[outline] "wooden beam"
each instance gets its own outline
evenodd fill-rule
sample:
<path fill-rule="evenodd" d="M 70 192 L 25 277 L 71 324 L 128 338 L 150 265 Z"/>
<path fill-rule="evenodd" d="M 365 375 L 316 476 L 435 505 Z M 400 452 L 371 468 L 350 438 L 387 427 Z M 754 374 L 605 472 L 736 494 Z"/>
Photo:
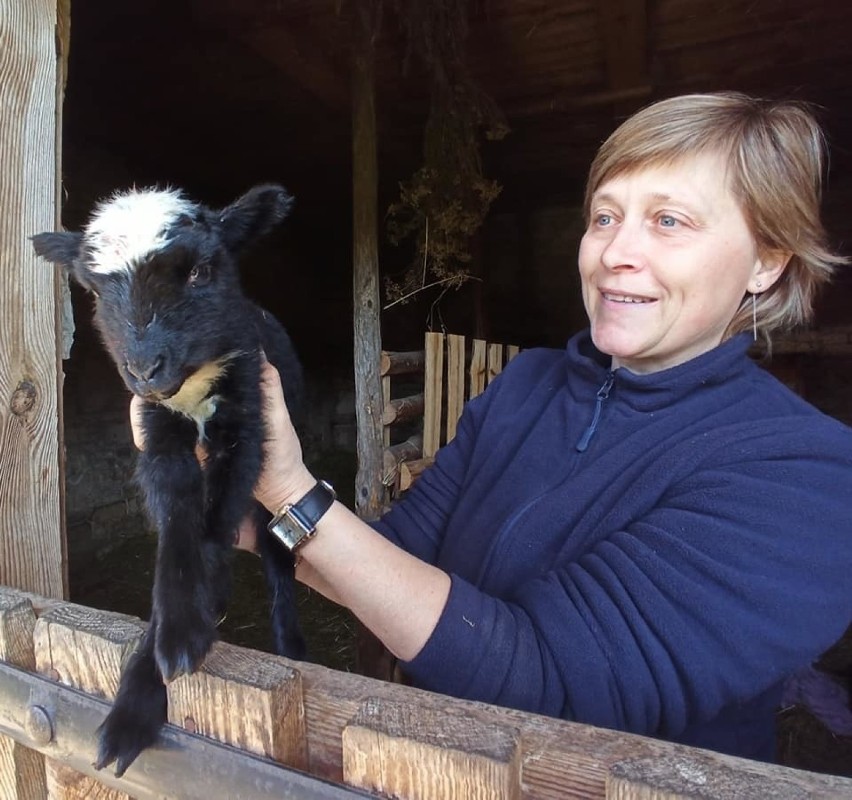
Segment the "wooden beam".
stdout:
<path fill-rule="evenodd" d="M 522 794 L 519 731 L 512 726 L 494 725 L 484 732 L 479 720 L 462 713 L 443 710 L 423 713 L 414 705 L 374 696 L 364 702 L 352 721 L 343 728 L 342 736 L 343 779 L 346 784 L 391 797 L 440 798 L 457 793 L 471 800 L 520 800 Z"/>
<path fill-rule="evenodd" d="M 0 734 L 0 797 L 12 800 L 40 800 L 47 796 L 44 756 L 6 736 Z M 30 672 L 35 669 L 33 634 L 36 622 L 36 616 L 31 604 L 22 598 L 10 593 L 1 593 L 0 598 L 0 660 Z"/>
<path fill-rule="evenodd" d="M 322 55 L 322 48 L 301 35 L 297 38 L 282 26 L 272 28 L 253 31 L 240 37 L 242 41 L 272 65 L 291 81 L 311 94 L 330 109 L 343 112 L 350 106 L 349 81 L 336 73 L 333 67 Z"/>
<path fill-rule="evenodd" d="M 0 130 L 0 209 L 0 304 L 0 432 L 0 582 L 57 597 L 64 596 L 67 587 L 62 506 L 62 457 L 59 388 L 61 377 L 57 352 L 58 285 L 55 269 L 37 260 L 28 238 L 37 232 L 56 229 L 58 214 L 56 205 L 57 145 L 61 114 L 62 36 L 56 0 L 22 0 L 0 13 L 0 39 L 3 43 L 3 57 L 0 61 L 0 105 L 4 110 L 4 123 Z"/>
<path fill-rule="evenodd" d="M 193 16 L 203 25 L 247 47 L 264 60 L 286 80 L 305 90 L 328 108 L 346 115 L 350 106 L 350 91 L 349 78 L 338 73 L 326 55 L 327 49 L 317 41 L 303 19 L 299 19 L 284 3 L 247 3 L 241 0 L 190 0 Z M 345 21 L 329 9 L 323 21 L 345 30 Z"/>
<path fill-rule="evenodd" d="M 648 26 L 646 0 L 613 0 L 613 2 L 598 5 L 599 10 L 598 27 L 602 43 L 608 87 L 611 92 L 617 93 L 640 87 L 644 88 L 649 84 L 648 63 Z"/>
<path fill-rule="evenodd" d="M 134 640 L 141 625 L 129 617 L 31 597 L 35 616 L 36 665 L 52 679 L 0 664 L 0 731 L 117 788 L 139 798 L 176 796 L 206 800 L 215 797 L 348 797 L 340 783 L 347 768 L 361 764 L 374 775 L 383 768 L 375 761 L 398 733 L 410 740 L 423 759 L 395 765 L 399 768 L 424 771 L 409 781 L 440 791 L 418 797 L 482 797 L 455 765 L 444 773 L 440 765 L 470 754 L 480 760 L 478 773 L 512 779 L 512 785 L 497 781 L 497 796 L 509 796 L 519 784 L 525 797 L 541 800 L 598 800 L 602 798 L 793 797 L 852 797 L 852 780 L 735 758 L 659 740 L 454 698 L 263 653 L 218 645 L 245 658 L 245 667 L 261 674 L 289 675 L 289 669 L 301 675 L 308 776 L 166 725 L 158 746 L 145 750 L 120 781 L 108 770 L 94 772 L 95 729 L 109 709 L 105 702 L 62 685 L 88 686 L 96 668 L 104 687 L 117 686 L 121 651 Z M 21 593 L 0 588 L 0 607 L 24 616 L 14 636 L 21 642 L 31 624 Z M 26 716 L 31 706 L 40 706 L 48 726 L 39 742 L 27 733 Z M 362 735 L 353 741 L 352 728 L 371 729 L 386 740 L 380 748 Z M 442 774 L 457 776 L 444 787 L 432 782 Z M 298 716 L 303 710 L 293 706 L 280 712 Z"/>
<path fill-rule="evenodd" d="M 353 261 L 354 369 L 356 400 L 357 454 L 358 465 L 355 483 L 355 503 L 357 515 L 367 520 L 377 519 L 386 504 L 386 492 L 382 482 L 383 452 L 383 397 L 379 368 L 381 353 L 379 274 L 378 255 L 378 175 L 374 86 L 374 40 L 370 4 L 366 0 L 357 3 L 352 83 L 353 147 Z"/>
<path fill-rule="evenodd" d="M 425 351 L 421 350 L 417 351 L 403 351 L 399 352 L 387 351 L 382 351 L 380 362 L 380 373 L 382 376 L 417 373 L 422 373 L 425 366 Z"/>

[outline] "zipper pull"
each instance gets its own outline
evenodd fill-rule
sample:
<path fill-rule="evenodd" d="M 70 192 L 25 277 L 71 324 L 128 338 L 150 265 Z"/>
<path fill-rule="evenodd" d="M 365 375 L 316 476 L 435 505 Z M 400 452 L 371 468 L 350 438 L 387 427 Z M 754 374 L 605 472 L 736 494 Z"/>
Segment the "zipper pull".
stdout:
<path fill-rule="evenodd" d="M 614 371 L 609 371 L 605 382 L 601 387 L 596 394 L 596 403 L 592 421 L 577 444 L 575 449 L 579 452 L 585 452 L 597 428 L 602 410 L 603 404 L 608 398 L 615 379 L 615 375 Z"/>

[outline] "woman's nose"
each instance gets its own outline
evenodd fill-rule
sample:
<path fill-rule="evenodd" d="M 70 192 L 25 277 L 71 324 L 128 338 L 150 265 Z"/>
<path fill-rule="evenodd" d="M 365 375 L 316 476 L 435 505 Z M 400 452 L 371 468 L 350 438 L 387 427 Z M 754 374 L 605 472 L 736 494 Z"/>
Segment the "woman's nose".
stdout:
<path fill-rule="evenodd" d="M 604 266 L 609 269 L 635 269 L 641 267 L 644 260 L 643 249 L 643 239 L 640 226 L 636 225 L 629 221 L 625 220 L 612 228 L 612 232 L 601 253 L 601 260 Z"/>

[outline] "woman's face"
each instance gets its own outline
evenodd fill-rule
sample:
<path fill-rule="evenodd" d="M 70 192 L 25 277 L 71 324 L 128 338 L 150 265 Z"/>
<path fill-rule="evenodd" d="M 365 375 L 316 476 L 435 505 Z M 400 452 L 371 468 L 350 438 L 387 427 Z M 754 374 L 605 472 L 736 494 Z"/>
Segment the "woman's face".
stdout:
<path fill-rule="evenodd" d="M 720 156 L 706 155 L 624 174 L 602 183 L 592 198 L 589 224 L 580 245 L 579 264 L 584 302 L 596 348 L 612 356 L 612 368 L 624 366 L 636 373 L 654 372 L 680 364 L 717 346 L 747 291 L 765 291 L 780 275 L 787 260 L 778 254 L 762 258 L 742 212 L 727 185 L 725 163 Z"/>

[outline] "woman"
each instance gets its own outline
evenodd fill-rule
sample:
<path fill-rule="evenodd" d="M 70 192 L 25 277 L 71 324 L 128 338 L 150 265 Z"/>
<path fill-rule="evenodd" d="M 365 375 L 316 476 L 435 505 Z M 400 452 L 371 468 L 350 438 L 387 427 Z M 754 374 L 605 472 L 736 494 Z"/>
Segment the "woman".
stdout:
<path fill-rule="evenodd" d="M 330 497 L 306 468 L 273 369 L 264 374 L 271 439 L 256 495 L 273 514 L 308 495 L 306 512 L 317 531 L 297 544 L 298 578 L 351 609 L 401 661 L 414 684 L 428 689 L 756 758 L 773 758 L 773 719 L 784 679 L 838 639 L 852 616 L 847 574 L 852 560 L 852 431 L 808 405 L 748 359 L 752 338 L 807 320 L 815 290 L 842 260 L 827 250 L 818 214 L 822 163 L 820 130 L 805 109 L 793 104 L 773 104 L 734 94 L 675 97 L 638 112 L 606 141 L 592 164 L 585 200 L 586 226 L 578 263 L 590 330 L 571 338 L 565 351 L 523 351 L 483 395 L 467 404 L 457 435 L 403 500 L 372 528 Z"/>

